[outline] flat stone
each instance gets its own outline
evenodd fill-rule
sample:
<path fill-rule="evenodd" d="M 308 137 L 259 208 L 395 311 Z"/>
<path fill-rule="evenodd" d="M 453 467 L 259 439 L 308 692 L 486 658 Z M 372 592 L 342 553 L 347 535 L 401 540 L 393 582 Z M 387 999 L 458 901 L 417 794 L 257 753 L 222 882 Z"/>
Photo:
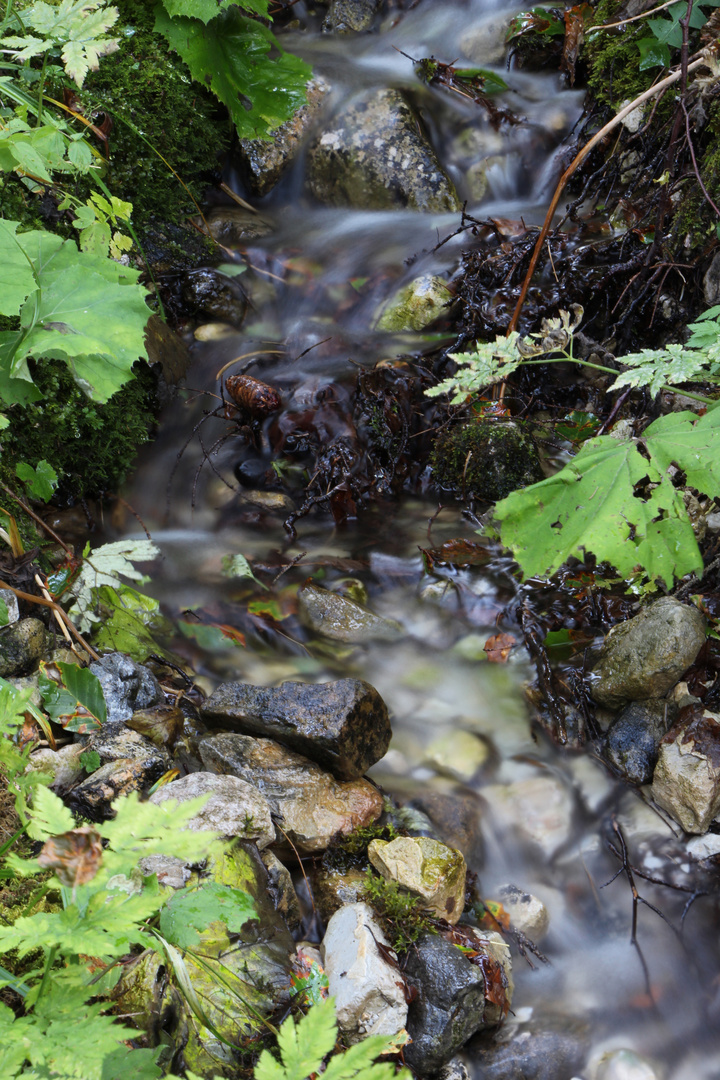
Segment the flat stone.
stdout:
<path fill-rule="evenodd" d="M 657 762 L 660 742 L 672 724 L 678 711 L 673 703 L 663 699 L 632 702 L 623 708 L 606 733 L 604 751 L 607 760 L 632 783 L 639 785 L 650 783 Z"/>
<path fill-rule="evenodd" d="M 493 896 L 500 902 L 507 913 L 514 928 L 520 931 L 533 941 L 538 942 L 546 935 L 549 927 L 549 914 L 547 908 L 539 898 L 530 893 L 520 889 L 512 884 L 507 884 L 496 889 Z"/>
<path fill-rule="evenodd" d="M 394 841 L 372 840 L 368 847 L 368 857 L 371 864 L 385 879 L 397 881 L 399 885 L 423 900 L 426 908 L 452 925 L 459 920 L 465 905 L 466 863 L 461 853 L 429 837 L 397 837 Z"/>
<path fill-rule="evenodd" d="M 366 92 L 352 99 L 327 125 L 321 136 L 312 145 L 308 158 L 308 186 L 315 198 L 325 205 L 361 209 L 408 209 L 438 213 L 459 211 L 460 203 L 454 187 L 429 143 L 422 134 L 418 118 L 399 90 L 382 89 Z"/>
<path fill-rule="evenodd" d="M 102 686 L 107 706 L 107 719 L 110 724 L 129 719 L 134 711 L 148 708 L 164 701 L 162 688 L 151 671 L 124 653 L 109 653 L 91 664 L 89 669 L 99 680 Z"/>
<path fill-rule="evenodd" d="M 165 772 L 164 763 L 156 757 L 146 760 L 135 758 L 120 758 L 103 765 L 70 791 L 65 800 L 72 811 L 85 817 L 92 821 L 100 822 L 114 817 L 113 802 L 118 797 L 127 795 L 134 791 L 146 794 L 149 789 Z"/>
<path fill-rule="evenodd" d="M 301 620 L 313 630 L 328 638 L 348 644 L 360 644 L 374 640 L 397 640 L 405 634 L 402 625 L 395 621 L 377 615 L 350 599 L 309 583 L 298 592 L 298 610 Z"/>
<path fill-rule="evenodd" d="M 204 807 L 189 823 L 187 827 L 194 830 L 212 830 L 223 836 L 255 841 L 259 849 L 266 847 L 275 840 L 275 829 L 271 819 L 268 801 L 257 788 L 243 780 L 233 776 L 220 776 L 210 773 L 196 772 L 165 785 L 151 796 L 150 801 L 158 805 L 169 799 L 185 802 L 200 795 L 210 794 L 210 798 Z"/>
<path fill-rule="evenodd" d="M 593 670 L 590 692 L 595 701 L 612 708 L 619 708 L 629 701 L 664 697 L 694 661 L 705 640 L 705 619 L 695 606 L 683 604 L 671 597 L 665 597 L 649 605 L 633 618 L 612 628 L 606 638 L 598 661 Z"/>
<path fill-rule="evenodd" d="M 200 743 L 200 753 L 205 766 L 215 772 L 240 778 L 253 784 L 267 800 L 278 828 L 277 842 L 282 845 L 286 837 L 303 854 L 324 851 L 335 836 L 349 833 L 372 824 L 381 815 L 383 802 L 381 792 L 366 780 L 340 781 L 315 763 L 281 746 L 273 740 L 225 732 L 206 738 Z"/>
<path fill-rule="evenodd" d="M 364 902 L 341 907 L 330 919 L 321 948 L 329 984 L 329 994 L 335 999 L 338 1026 L 349 1043 L 357 1042 L 369 1035 L 395 1035 L 405 1027 L 408 1011 L 403 985 L 398 969 L 386 960 L 377 945 L 389 948 L 389 944 L 369 905 Z"/>
<path fill-rule="evenodd" d="M 427 274 L 415 279 L 405 286 L 385 304 L 377 321 L 376 329 L 384 332 L 418 331 L 423 330 L 441 316 L 447 314 L 448 306 L 455 299 L 442 278 Z"/>
<path fill-rule="evenodd" d="M 490 785 L 482 788 L 482 796 L 487 803 L 493 817 L 500 828 L 512 832 L 527 843 L 537 845 L 547 857 L 553 857 L 570 839 L 574 810 L 571 792 L 560 780 L 553 776 L 538 776 L 504 785 Z"/>
<path fill-rule="evenodd" d="M 704 834 L 720 810 L 720 716 L 698 706 L 690 706 L 682 710 L 680 720 L 662 739 L 652 783 L 652 796 L 688 833 Z"/>
<path fill-rule="evenodd" d="M 351 780 L 360 777 L 387 752 L 391 736 L 391 730 L 387 707 L 378 692 L 369 684 L 359 679 L 344 679 L 333 682 L 313 684 L 287 682 L 276 688 L 267 688 L 241 683 L 229 683 L 220 685 L 200 710 L 201 720 L 210 728 L 225 728 L 244 734 L 269 737 L 329 769 L 342 780 Z"/>
<path fill-rule="evenodd" d="M 36 667 L 38 662 L 45 657 L 54 639 L 41 620 L 33 617 L 28 617 L 15 622 L 0 630 L 0 676 L 6 678 L 10 676 L 27 674 Z"/>
<path fill-rule="evenodd" d="M 85 750 L 97 753 L 103 765 L 116 760 L 127 758 L 161 763 L 164 771 L 170 770 L 172 758 L 166 749 L 157 746 L 144 736 L 122 724 L 105 724 L 96 732 L 90 735 L 85 743 Z"/>
<path fill-rule="evenodd" d="M 487 742 L 470 732 L 460 729 L 456 729 L 445 733 L 430 742 L 426 749 L 425 760 L 439 771 L 467 784 L 487 763 L 490 756 L 490 748 Z"/>

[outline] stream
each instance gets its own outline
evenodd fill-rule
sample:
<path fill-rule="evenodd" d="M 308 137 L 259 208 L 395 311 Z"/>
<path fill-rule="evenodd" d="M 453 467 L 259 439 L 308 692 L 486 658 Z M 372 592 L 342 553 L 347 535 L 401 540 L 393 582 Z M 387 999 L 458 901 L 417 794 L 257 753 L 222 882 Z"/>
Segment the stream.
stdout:
<path fill-rule="evenodd" d="M 436 562 L 429 573 L 420 551 L 457 538 L 475 538 L 475 523 L 449 498 L 441 510 L 423 475 L 398 499 L 376 500 L 338 527 L 322 506 L 295 521 L 295 538 L 284 527 L 289 495 L 256 482 L 271 463 L 270 419 L 263 422 L 251 454 L 238 424 L 221 416 L 201 421 L 218 403 L 217 371 L 241 356 L 231 372 L 245 371 L 279 389 L 286 413 L 351 396 L 358 371 L 437 343 L 420 335 L 397 338 L 371 330 L 378 306 L 399 285 L 423 272 L 453 276 L 462 250 L 484 241 L 462 234 L 435 250 L 457 227 L 460 215 L 321 208 L 304 194 L 302 156 L 268 198 L 254 201 L 274 232 L 244 249 L 249 267 L 240 279 L 252 302 L 243 327 L 193 342 L 188 387 L 166 408 L 158 441 L 142 453 L 136 475 L 124 494 L 163 553 L 152 586 L 168 614 L 242 628 L 245 648 L 223 636 L 190 635 L 175 647 L 194 667 L 208 693 L 223 678 L 271 686 L 288 679 L 319 681 L 353 675 L 374 684 L 390 707 L 394 735 L 390 751 L 369 775 L 401 804 L 442 807 L 468 846 L 482 896 L 492 900 L 508 882 L 542 900 L 550 915 L 549 931 L 539 945 L 548 962 L 514 955 L 514 1008 L 498 1038 L 517 1046 L 515 1071 L 493 1071 L 484 1065 L 488 1039 L 476 1038 L 462 1053 L 471 1077 L 612 1080 L 696 1080 L 720 1076 L 718 951 L 714 900 L 698 900 L 677 932 L 687 895 L 635 877 L 637 891 L 669 920 L 639 904 L 636 949 L 631 942 L 634 897 L 625 872 L 604 887 L 622 866 L 607 845 L 620 826 L 633 865 L 649 875 L 688 884 L 693 861 L 720 850 L 692 845 L 590 754 L 558 750 L 531 722 L 524 690 L 535 675 L 524 649 L 515 645 L 504 663 L 489 663 L 483 645 L 495 633 L 522 634 L 512 617 L 528 590 L 511 572 L 511 561 L 494 551 L 485 566 L 455 567 Z M 331 108 L 361 89 L 391 86 L 413 91 L 434 146 L 472 215 L 528 224 L 540 223 L 560 170 L 563 143 L 582 114 L 583 91 L 567 88 L 559 73 L 518 71 L 497 53 L 503 30 L 491 29 L 509 10 L 503 0 L 427 1 L 375 34 L 337 38 L 311 30 L 287 31 L 282 40 L 332 85 Z M 461 58 L 467 27 L 484 26 L 488 67 L 502 75 L 511 89 L 501 99 L 527 122 L 494 130 L 486 111 L 454 93 L 420 86 L 409 57 Z M 403 624 L 399 638 L 354 646 L 326 640 L 300 624 L 291 608 L 294 592 L 308 579 L 336 592 L 365 590 L 369 609 Z M 266 594 L 292 613 L 283 619 L 247 621 L 247 603 L 265 594 L 248 579 L 224 575 L 224 558 L 244 554 L 264 583 L 282 575 Z M 491 155 L 483 197 L 474 199 L 463 148 L 472 145 Z M 230 167 L 225 178 L 241 197 L 249 197 Z M 142 536 L 129 513 L 117 531 Z M 300 24 L 319 25 L 298 2 Z M 370 280 L 370 290 L 358 295 L 348 283 Z M 633 1054 L 601 1058 L 619 1048 Z"/>

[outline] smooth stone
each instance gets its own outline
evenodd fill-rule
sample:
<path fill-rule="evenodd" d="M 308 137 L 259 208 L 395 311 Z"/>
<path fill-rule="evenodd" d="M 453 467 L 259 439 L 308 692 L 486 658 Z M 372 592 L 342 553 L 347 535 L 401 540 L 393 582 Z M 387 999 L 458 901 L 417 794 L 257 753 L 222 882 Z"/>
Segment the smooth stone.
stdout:
<path fill-rule="evenodd" d="M 418 795 L 414 795 L 411 803 L 403 810 L 416 810 L 425 815 L 430 827 L 429 831 L 449 846 L 460 850 L 469 864 L 479 864 L 483 860 L 484 844 L 481 827 L 482 804 L 473 791 L 459 794 L 438 791 L 430 788 Z M 408 831 L 426 831 L 424 827 L 420 830 L 414 830 L 408 825 Z"/>
<path fill-rule="evenodd" d="M 271 139 L 240 139 L 239 146 L 241 167 L 251 193 L 259 197 L 266 196 L 279 181 L 287 169 L 296 158 L 306 137 L 316 122 L 323 100 L 330 90 L 329 83 L 317 76 L 306 85 L 307 102 L 288 120 L 273 131 Z M 226 240 L 212 234 L 228 247 L 241 246 L 245 236 L 240 238 L 230 235 Z"/>
<path fill-rule="evenodd" d="M 466 863 L 461 853 L 429 837 L 398 837 L 390 842 L 376 839 L 372 840 L 368 847 L 368 857 L 371 864 L 386 880 L 394 880 L 402 887 L 423 900 L 425 908 L 452 925 L 458 922 L 464 908 L 465 895 Z"/>
<path fill-rule="evenodd" d="M 443 279 L 427 274 L 414 279 L 385 304 L 376 323 L 376 330 L 389 332 L 410 331 L 421 331 L 431 324 L 442 315 L 447 313 L 449 304 L 454 300 L 454 296 Z"/>
<path fill-rule="evenodd" d="M 629 781 L 637 785 L 650 784 L 658 758 L 660 742 L 672 724 L 678 710 L 670 701 L 660 699 L 633 702 L 623 708 L 606 733 L 604 745 L 605 756 Z"/>
<path fill-rule="evenodd" d="M 308 158 L 308 186 L 315 198 L 324 205 L 362 209 L 410 209 L 430 213 L 457 212 L 461 207 L 456 191 L 430 144 L 420 132 L 417 116 L 400 91 L 393 89 L 381 89 L 366 92 L 356 97 L 329 121 L 324 131 L 311 147 Z"/>
<path fill-rule="evenodd" d="M 632 1050 L 623 1048 L 609 1051 L 603 1054 L 592 1070 L 593 1080 L 657 1080 L 657 1073 L 650 1063 Z"/>
<path fill-rule="evenodd" d="M 343 906 L 364 901 L 366 897 L 366 874 L 358 868 L 341 869 L 322 865 L 311 871 L 312 894 L 317 911 L 323 921 L 327 923 L 334 914 Z"/>
<path fill-rule="evenodd" d="M 356 679 L 343 679 L 337 681 L 313 684 L 287 682 L 278 687 L 268 688 L 241 683 L 222 683 L 200 709 L 201 720 L 210 728 L 226 728 L 240 733 L 271 738 L 327 768 L 342 780 L 358 779 L 387 752 L 392 734 L 387 707 L 376 689 L 366 682 Z"/>
<path fill-rule="evenodd" d="M 187 827 L 194 830 L 212 830 L 223 836 L 254 840 L 260 850 L 275 841 L 275 831 L 268 802 L 257 788 L 243 780 L 233 776 L 222 776 L 204 772 L 195 772 L 162 787 L 149 798 L 152 803 L 159 804 L 169 799 L 174 799 L 181 803 L 201 795 L 210 795 L 209 800 L 197 815 L 191 819 Z"/>
<path fill-rule="evenodd" d="M 330 0 L 328 11 L 322 26 L 323 32 L 332 32 L 338 34 L 349 34 L 366 32 L 372 29 L 375 16 L 382 6 L 382 0 Z"/>
<path fill-rule="evenodd" d="M 293 884 L 291 873 L 272 850 L 266 849 L 261 854 L 262 861 L 267 871 L 268 877 L 267 888 L 276 910 L 291 930 L 299 926 L 302 921 L 302 912 L 299 900 Z"/>
<path fill-rule="evenodd" d="M 508 46 L 506 42 L 506 36 L 512 16 L 505 16 L 494 14 L 478 22 L 474 23 L 464 31 L 459 40 L 459 46 L 462 56 L 476 64 L 485 65 L 498 65 L 503 64 Z"/>
<path fill-rule="evenodd" d="M 164 702 L 164 695 L 159 683 L 151 671 L 124 653 L 109 653 L 91 664 L 89 670 L 100 680 L 107 705 L 107 722 L 111 724 L 129 719 L 136 710 L 145 709 Z"/>
<path fill-rule="evenodd" d="M 111 805 L 116 798 L 127 795 L 134 791 L 146 794 L 149 789 L 166 771 L 164 762 L 158 756 L 146 759 L 138 758 L 120 758 L 103 765 L 70 791 L 65 800 L 66 804 L 73 812 L 96 822 L 104 821 L 114 817 L 114 811 Z"/>
<path fill-rule="evenodd" d="M 486 999 L 486 992 L 496 994 L 486 986 L 483 970 L 479 965 L 471 964 L 458 948 L 442 936 L 426 934 L 407 953 L 404 966 L 405 977 L 417 991 L 417 996 L 409 1005 L 407 1029 L 413 1041 L 404 1050 L 405 1061 L 420 1076 L 432 1076 L 479 1030 L 496 1026 L 503 1020 L 504 1008 Z M 499 981 L 504 974 L 502 966 L 488 954 L 485 965 Z"/>
<path fill-rule="evenodd" d="M 249 241 L 263 238 L 273 232 L 273 226 L 260 215 L 237 206 L 229 206 L 216 209 L 206 216 L 207 226 L 212 237 L 221 245 L 229 249 L 245 247 Z M 274 143 L 262 140 L 257 140 L 265 146 L 273 147 Z M 241 140 L 240 147 L 250 140 Z"/>
<path fill-rule="evenodd" d="M 698 706 L 691 706 L 684 710 L 680 720 L 662 739 L 651 788 L 653 799 L 675 819 L 686 832 L 704 834 L 720 810 L 720 716 Z"/>
<path fill-rule="evenodd" d="M 81 755 L 85 752 L 85 747 L 80 743 L 71 743 L 55 751 L 49 748 L 43 748 L 33 751 L 30 756 L 27 769 L 45 773 L 52 777 L 50 786 L 55 793 L 61 796 L 65 795 L 78 781 L 85 777 L 86 771 L 80 760 Z"/>
<path fill-rule="evenodd" d="M 374 614 L 351 599 L 314 585 L 306 585 L 298 593 L 298 612 L 303 623 L 313 630 L 328 638 L 348 644 L 360 644 L 373 640 L 398 640 L 405 633 L 400 623 Z"/>
<path fill-rule="evenodd" d="M 204 764 L 215 772 L 238 777 L 253 784 L 267 800 L 278 827 L 277 843 L 282 845 L 286 838 L 303 854 L 324 851 L 334 836 L 343 835 L 372 824 L 381 815 L 383 803 L 381 792 L 366 780 L 340 781 L 312 761 L 283 747 L 273 740 L 226 732 L 205 738 L 200 744 L 200 754 Z"/>
<path fill-rule="evenodd" d="M 487 764 L 490 754 L 490 749 L 487 743 L 473 733 L 458 729 L 442 735 L 430 742 L 426 749 L 425 760 L 439 771 L 467 783 Z"/>
<path fill-rule="evenodd" d="M 498 887 L 494 892 L 494 896 L 502 905 L 509 917 L 513 927 L 523 933 L 534 942 L 540 941 L 547 933 L 549 926 L 549 914 L 547 908 L 539 898 L 530 893 L 523 891 L 513 884 L 508 884 Z"/>
<path fill-rule="evenodd" d="M 0 629 L 0 677 L 27 674 L 45 657 L 52 645 L 53 638 L 42 621 L 34 617 L 27 617 Z"/>
<path fill-rule="evenodd" d="M 389 949 L 389 944 L 369 905 L 365 903 L 355 903 L 341 908 L 330 918 L 321 947 L 331 996 L 335 999 L 338 1026 L 349 1043 L 358 1042 L 370 1035 L 395 1035 L 405 1027 L 408 1011 L 399 970 L 383 956 L 378 945 Z"/>
<path fill-rule="evenodd" d="M 490 785 L 482 788 L 482 796 L 488 804 L 492 816 L 503 830 L 510 831 L 527 843 L 537 845 L 547 857 L 553 857 L 570 839 L 574 808 L 571 791 L 555 776 L 537 776 L 504 785 Z"/>
<path fill-rule="evenodd" d="M 633 618 L 612 628 L 606 638 L 598 661 L 593 670 L 590 692 L 595 702 L 613 708 L 619 708 L 629 701 L 664 697 L 693 662 L 705 641 L 706 620 L 695 606 L 683 604 L 671 597 L 665 597 L 649 605 Z"/>
<path fill-rule="evenodd" d="M 205 267 L 188 271 L 185 275 L 182 286 L 182 298 L 192 311 L 200 312 L 237 327 L 241 326 L 244 320 L 248 304 L 247 297 L 239 281 L 235 278 L 231 278 L 212 268 Z"/>
<path fill-rule="evenodd" d="M 217 323 L 207 323 L 199 325 L 194 331 L 193 336 L 195 340 L 206 342 L 217 342 L 232 338 L 237 336 L 237 330 L 228 324 L 215 322 Z"/>

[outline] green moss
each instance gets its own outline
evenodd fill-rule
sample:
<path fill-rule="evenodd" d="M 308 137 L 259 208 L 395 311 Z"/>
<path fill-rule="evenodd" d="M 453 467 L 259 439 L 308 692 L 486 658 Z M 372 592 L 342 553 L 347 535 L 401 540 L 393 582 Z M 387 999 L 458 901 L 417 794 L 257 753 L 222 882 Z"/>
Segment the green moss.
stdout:
<path fill-rule="evenodd" d="M 684 261 L 689 261 L 693 254 L 697 254 L 699 249 L 706 249 L 709 240 L 715 239 L 717 219 L 714 211 L 700 190 L 693 174 L 689 173 L 688 180 L 681 189 L 682 196 L 677 205 L 673 216 L 672 231 L 669 243 L 669 250 L 675 252 L 682 251 Z M 720 192 L 720 104 L 713 102 L 708 109 L 708 122 L 700 136 L 696 135 L 698 167 L 705 186 L 711 197 L 717 202 Z"/>
<path fill-rule="evenodd" d="M 155 422 L 155 376 L 146 363 L 138 363 L 135 368 L 136 377 L 103 405 L 92 402 L 78 389 L 64 362 L 46 360 L 34 366 L 33 378 L 45 398 L 37 403 L 13 406 L 6 411 L 11 425 L 0 437 L 2 448 L 2 464 L 12 479 L 17 461 L 24 461 L 34 466 L 43 458 L 52 464 L 59 476 L 58 496 L 62 499 L 88 498 L 117 490 L 132 466 L 139 447 L 150 438 Z"/>
<path fill-rule="evenodd" d="M 420 898 L 411 895 L 400 888 L 397 882 L 384 879 L 368 867 L 365 880 L 365 890 L 368 901 L 375 911 L 392 946 L 399 955 L 405 954 L 424 933 L 437 931 L 433 921 L 422 908 Z"/>
<path fill-rule="evenodd" d="M 364 869 L 368 866 L 367 847 L 373 839 L 380 839 L 390 841 L 396 838 L 399 834 L 392 824 L 374 824 L 364 828 L 359 828 L 346 835 L 337 837 L 326 850 L 323 856 L 323 867 L 328 870 L 336 870 L 344 873 L 351 869 Z"/>
<path fill-rule="evenodd" d="M 511 492 L 543 478 L 534 442 L 517 421 L 509 423 L 490 420 L 475 420 L 449 428 L 438 437 L 431 453 L 430 461 L 436 482 L 442 486 L 450 488 L 463 497 L 472 495 L 483 502 L 495 502 Z"/>
<path fill-rule="evenodd" d="M 649 32 L 642 21 L 618 29 L 587 35 L 583 53 L 588 65 L 588 84 L 596 100 L 600 103 L 617 108 L 622 102 L 634 99 L 654 82 L 658 69 L 639 70 L 640 56 L 636 42 Z M 595 24 L 616 22 L 622 5 L 621 0 L 600 0 L 595 9 Z"/>

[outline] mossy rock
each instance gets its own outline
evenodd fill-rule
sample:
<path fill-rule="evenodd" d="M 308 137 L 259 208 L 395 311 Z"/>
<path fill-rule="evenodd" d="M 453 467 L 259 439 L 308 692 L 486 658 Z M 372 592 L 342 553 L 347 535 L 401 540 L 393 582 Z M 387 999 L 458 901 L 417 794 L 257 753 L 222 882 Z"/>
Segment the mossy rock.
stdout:
<path fill-rule="evenodd" d="M 435 480 L 441 486 L 451 489 L 461 496 L 471 496 L 483 502 L 496 502 L 513 491 L 543 479 L 536 448 L 532 437 L 516 422 L 489 420 L 474 420 L 453 427 L 439 435 L 432 450 L 430 460 Z"/>

